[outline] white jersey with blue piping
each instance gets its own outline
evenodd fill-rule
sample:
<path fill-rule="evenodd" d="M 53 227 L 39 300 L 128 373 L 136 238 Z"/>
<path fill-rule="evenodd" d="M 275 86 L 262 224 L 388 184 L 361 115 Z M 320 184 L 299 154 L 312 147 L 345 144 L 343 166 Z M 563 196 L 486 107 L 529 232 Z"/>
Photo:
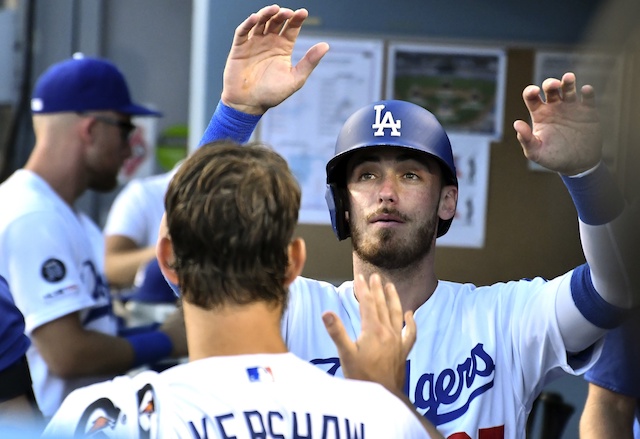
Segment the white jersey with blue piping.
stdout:
<path fill-rule="evenodd" d="M 428 418 L 445 437 L 460 433 L 459 437 L 490 439 L 524 437 L 527 417 L 533 403 L 544 384 L 562 371 L 574 374 L 581 374 L 595 360 L 600 344 L 578 356 L 568 356 L 558 328 L 555 303 L 557 294 L 570 294 L 571 272 L 550 281 L 538 278 L 478 287 L 474 285 L 440 281 L 434 293 L 414 314 L 417 325 L 417 340 L 407 360 L 407 381 L 405 392 L 421 414 Z M 341 318 L 351 338 L 355 340 L 361 329 L 358 303 L 354 295 L 352 281 L 339 286 L 299 277 L 291 286 L 289 304 L 283 320 L 283 332 L 289 350 L 333 375 L 342 376 L 336 349 L 325 329 L 321 317 L 323 311 L 332 310 Z"/>
<path fill-rule="evenodd" d="M 103 273 L 104 259 L 104 241 L 100 230 L 86 215 L 73 211 L 41 177 L 27 170 L 18 170 L 0 186 L 0 202 L 12 209 L 4 209 L 0 215 L 0 273 L 8 282 L 16 305 L 25 317 L 25 330 L 29 337 L 36 328 L 69 314 L 79 311 L 83 327 L 115 336 L 117 329 L 117 322 L 113 313 L 110 295 Z M 39 407 L 45 416 L 51 416 L 66 395 L 75 388 L 104 379 L 100 377 L 66 380 L 53 375 L 33 343 L 27 353 L 34 391 Z"/>
<path fill-rule="evenodd" d="M 289 353 L 211 357 L 176 366 L 161 373 L 146 371 L 133 377 L 125 376 L 77 390 L 70 395 L 46 428 L 44 438 L 75 437 L 154 438 L 158 437 L 225 438 L 350 438 L 354 439 L 425 438 L 429 437 L 411 409 L 381 386 L 370 382 L 338 379 L 327 375 Z"/>

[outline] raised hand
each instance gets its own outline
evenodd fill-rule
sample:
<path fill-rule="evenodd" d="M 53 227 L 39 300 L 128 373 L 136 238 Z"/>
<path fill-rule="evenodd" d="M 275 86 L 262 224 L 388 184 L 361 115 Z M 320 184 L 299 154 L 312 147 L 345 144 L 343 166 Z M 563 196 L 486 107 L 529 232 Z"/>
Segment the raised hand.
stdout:
<path fill-rule="evenodd" d="M 368 284 L 363 276 L 359 275 L 354 284 L 358 295 L 362 323 L 360 335 L 355 342 L 350 339 L 340 319 L 332 312 L 327 312 L 322 316 L 326 329 L 337 347 L 344 375 L 347 378 L 371 381 L 379 383 L 397 395 L 401 395 L 405 380 L 406 359 L 416 339 L 416 325 L 411 311 L 407 311 L 403 317 L 402 308 L 394 284 L 388 283 L 383 288 L 380 276 L 373 273 Z"/>
<path fill-rule="evenodd" d="M 540 95 L 540 86 L 528 85 L 523 92 L 523 99 L 530 113 L 532 127 L 524 121 L 520 120 L 515 121 L 513 126 L 517 133 L 517 137 L 527 158 L 550 170 L 566 175 L 574 175 L 592 168 L 601 160 L 602 138 L 601 129 L 595 103 L 594 89 L 589 84 L 582 87 L 578 96 L 576 85 L 576 76 L 572 73 L 564 73 L 562 80 L 547 78 L 541 86 L 545 96 L 544 102 Z"/>
<path fill-rule="evenodd" d="M 248 114 L 263 114 L 270 108 L 277 105 L 302 87 L 308 77 L 329 49 L 328 43 L 319 43 L 310 48 L 302 59 L 294 67 L 291 62 L 293 48 L 302 26 L 308 15 L 307 9 L 292 10 L 274 5 L 263 8 L 250 16 L 236 28 L 232 45 L 226 64 L 224 72 L 222 100 L 226 105 Z"/>

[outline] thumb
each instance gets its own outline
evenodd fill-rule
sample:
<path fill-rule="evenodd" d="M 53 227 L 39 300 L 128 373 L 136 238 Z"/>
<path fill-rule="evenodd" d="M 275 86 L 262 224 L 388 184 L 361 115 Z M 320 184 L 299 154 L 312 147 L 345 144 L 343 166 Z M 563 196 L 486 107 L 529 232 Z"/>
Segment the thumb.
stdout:
<path fill-rule="evenodd" d="M 323 322 L 327 331 L 337 348 L 339 356 L 342 358 L 351 354 L 355 348 L 355 345 L 348 336 L 343 324 L 339 317 L 333 312 L 328 311 L 322 314 Z"/>
<path fill-rule="evenodd" d="M 309 49 L 301 60 L 296 64 L 295 69 L 297 80 L 300 84 L 301 87 L 324 56 L 329 51 L 329 45 L 324 42 L 315 45 Z"/>

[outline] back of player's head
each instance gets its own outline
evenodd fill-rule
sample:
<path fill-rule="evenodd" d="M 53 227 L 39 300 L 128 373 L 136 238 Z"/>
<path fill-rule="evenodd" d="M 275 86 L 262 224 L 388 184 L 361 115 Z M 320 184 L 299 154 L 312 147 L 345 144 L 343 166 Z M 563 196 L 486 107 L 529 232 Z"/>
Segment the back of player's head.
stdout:
<path fill-rule="evenodd" d="M 288 250 L 297 222 L 301 196 L 299 185 L 282 157 L 266 146 L 254 143 L 242 146 L 230 141 L 222 141 L 202 146 L 179 167 L 168 188 L 165 199 L 166 218 L 175 256 L 174 268 L 177 272 L 183 298 L 194 305 L 209 309 L 226 303 L 245 304 L 260 300 L 284 305 L 286 299 L 285 278 L 288 262 Z"/>
<path fill-rule="evenodd" d="M 340 240 L 350 237 L 349 225 L 345 219 L 345 210 L 348 210 L 346 197 L 347 163 L 354 153 L 365 148 L 378 147 L 403 148 L 435 159 L 441 167 L 443 178 L 443 184 L 459 186 L 458 184 L 451 145 L 444 129 L 432 113 L 413 103 L 397 100 L 386 100 L 373 103 L 359 109 L 349 117 L 342 127 L 337 139 L 334 156 L 326 165 L 327 183 L 327 192 L 326 197 L 334 230 Z M 437 237 L 444 235 L 449 228 L 452 220 L 439 220 Z"/>

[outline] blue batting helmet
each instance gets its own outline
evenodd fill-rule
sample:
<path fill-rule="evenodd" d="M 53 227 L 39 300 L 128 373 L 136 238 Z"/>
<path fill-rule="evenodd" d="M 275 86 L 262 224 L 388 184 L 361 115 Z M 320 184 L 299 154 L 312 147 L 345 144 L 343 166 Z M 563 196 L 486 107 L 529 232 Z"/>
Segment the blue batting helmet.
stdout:
<path fill-rule="evenodd" d="M 337 139 L 334 156 L 326 165 L 327 183 L 326 199 L 330 212 L 333 228 L 340 241 L 350 236 L 349 226 L 345 218 L 346 205 L 346 164 L 349 158 L 354 152 L 366 147 L 397 147 L 422 152 L 436 159 L 441 167 L 445 184 L 458 186 L 456 173 L 450 141 L 444 129 L 432 113 L 417 105 L 409 102 L 396 100 L 374 102 L 358 110 L 348 118 L 341 129 Z M 444 235 L 449 229 L 452 219 L 438 221 L 437 237 Z"/>

